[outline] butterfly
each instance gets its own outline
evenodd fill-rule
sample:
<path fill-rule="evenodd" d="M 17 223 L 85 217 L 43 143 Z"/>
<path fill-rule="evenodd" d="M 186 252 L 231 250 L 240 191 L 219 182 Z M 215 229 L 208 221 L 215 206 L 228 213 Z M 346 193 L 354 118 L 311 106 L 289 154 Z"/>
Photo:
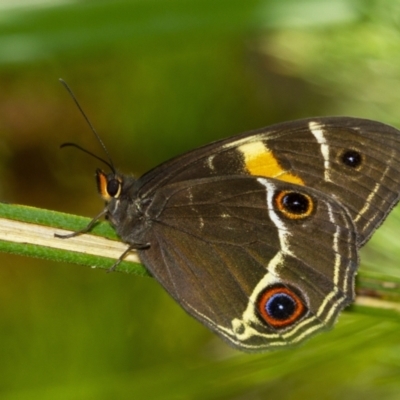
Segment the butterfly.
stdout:
<path fill-rule="evenodd" d="M 383 123 L 350 117 L 323 117 L 286 122 L 211 143 L 165 162 L 137 179 L 117 172 L 110 162 L 110 172 L 96 171 L 98 190 L 107 204 L 103 212 L 127 248 L 120 260 L 130 251 L 136 250 L 142 262 L 151 274 L 186 311 L 237 349 L 249 352 L 263 351 L 298 344 L 318 332 L 332 327 L 341 311 L 355 300 L 355 278 L 359 263 L 359 250 L 368 240 L 399 200 L 400 184 L 400 131 Z"/>

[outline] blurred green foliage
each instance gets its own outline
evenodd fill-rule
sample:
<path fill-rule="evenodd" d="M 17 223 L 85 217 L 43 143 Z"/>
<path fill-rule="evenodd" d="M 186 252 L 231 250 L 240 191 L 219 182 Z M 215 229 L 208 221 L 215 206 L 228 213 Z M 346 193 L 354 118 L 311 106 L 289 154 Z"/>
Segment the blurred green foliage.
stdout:
<path fill-rule="evenodd" d="M 90 216 L 95 215 L 103 205 L 97 198 L 93 172 L 98 163 L 73 149 L 57 150 L 60 143 L 72 140 L 101 155 L 101 150 L 57 78 L 62 77 L 70 84 L 121 169 L 138 175 L 170 157 L 197 146 L 222 137 L 285 120 L 316 115 L 344 114 L 381 120 L 400 127 L 399 107 L 400 79 L 400 0 L 250 0 L 184 0 L 10 1 L 0 1 L 0 194 L 2 200 Z M 244 355 L 232 350 L 183 312 L 152 279 L 94 271 L 74 266 L 1 254 L 0 281 L 0 399 L 240 399 L 398 399 L 400 394 L 400 320 L 386 315 L 365 315 L 352 311 L 344 313 L 334 331 L 318 336 L 299 348 L 258 355 Z M 400 214 L 397 208 L 363 251 L 361 268 L 399 277 L 400 248 L 397 242 Z"/>

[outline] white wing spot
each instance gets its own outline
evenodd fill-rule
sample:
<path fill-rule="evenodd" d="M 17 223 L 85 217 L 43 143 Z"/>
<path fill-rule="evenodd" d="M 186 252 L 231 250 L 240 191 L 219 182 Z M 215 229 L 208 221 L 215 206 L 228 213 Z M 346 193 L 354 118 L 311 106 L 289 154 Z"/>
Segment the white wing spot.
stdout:
<path fill-rule="evenodd" d="M 215 166 L 214 166 L 213 162 L 215 155 L 212 155 L 207 158 L 207 164 L 210 169 L 210 170 L 214 171 L 215 170 Z"/>
<path fill-rule="evenodd" d="M 309 124 L 309 128 L 311 132 L 314 136 L 321 147 L 321 151 L 324 161 L 324 171 L 325 169 L 324 176 L 326 181 L 331 181 L 330 174 L 330 165 L 329 150 L 329 146 L 324 135 L 323 126 L 317 122 L 311 121 Z"/>

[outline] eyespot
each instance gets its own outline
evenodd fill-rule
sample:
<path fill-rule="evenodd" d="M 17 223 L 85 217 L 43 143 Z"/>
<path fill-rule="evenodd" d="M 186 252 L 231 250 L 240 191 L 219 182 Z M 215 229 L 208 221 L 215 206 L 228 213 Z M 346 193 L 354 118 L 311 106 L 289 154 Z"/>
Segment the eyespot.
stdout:
<path fill-rule="evenodd" d="M 314 208 L 314 203 L 312 198 L 308 195 L 303 193 L 291 191 L 280 191 L 275 196 L 275 202 L 277 209 L 283 213 L 287 217 L 291 219 L 302 219 L 307 217 L 313 212 Z"/>
<path fill-rule="evenodd" d="M 120 181 L 114 178 L 114 179 L 109 180 L 107 183 L 107 192 L 110 197 L 112 197 L 117 198 L 119 195 L 121 191 L 121 186 L 122 186 Z"/>
<path fill-rule="evenodd" d="M 298 294 L 297 295 L 293 289 L 278 284 L 277 286 L 267 287 L 262 293 L 259 298 L 258 305 L 258 311 L 267 324 L 277 329 L 283 329 L 297 322 L 305 313 L 307 309 L 303 301 Z"/>
<path fill-rule="evenodd" d="M 350 150 L 346 150 L 341 154 L 340 159 L 343 164 L 351 168 L 356 170 L 360 168 L 363 161 L 363 158 L 361 153 L 355 150 L 349 149 Z"/>

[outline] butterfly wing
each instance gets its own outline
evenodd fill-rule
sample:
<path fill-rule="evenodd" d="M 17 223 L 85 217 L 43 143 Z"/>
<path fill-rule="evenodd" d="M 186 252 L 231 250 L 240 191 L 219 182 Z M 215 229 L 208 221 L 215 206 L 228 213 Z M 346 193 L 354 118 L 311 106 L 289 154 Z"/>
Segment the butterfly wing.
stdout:
<path fill-rule="evenodd" d="M 346 117 L 327 117 L 301 120 L 275 125 L 209 144 L 164 163 L 143 176 L 138 182 L 136 190 L 140 198 L 151 198 L 158 189 L 170 183 L 209 177 L 236 175 L 248 175 L 279 179 L 283 181 L 314 188 L 334 197 L 348 209 L 357 229 L 359 246 L 364 244 L 398 201 L 400 190 L 400 132 L 396 129 L 378 122 L 362 119 Z"/>
<path fill-rule="evenodd" d="M 300 342 L 320 330 L 331 327 L 340 311 L 354 299 L 354 277 L 358 262 L 357 247 L 357 235 L 350 214 L 340 203 L 316 190 L 273 179 L 238 176 L 228 176 L 179 182 L 159 188 L 146 212 L 149 228 L 144 241 L 151 244 L 148 249 L 139 250 L 140 259 L 153 275 L 178 302 L 188 312 L 233 345 L 245 351 L 258 351 Z"/>

